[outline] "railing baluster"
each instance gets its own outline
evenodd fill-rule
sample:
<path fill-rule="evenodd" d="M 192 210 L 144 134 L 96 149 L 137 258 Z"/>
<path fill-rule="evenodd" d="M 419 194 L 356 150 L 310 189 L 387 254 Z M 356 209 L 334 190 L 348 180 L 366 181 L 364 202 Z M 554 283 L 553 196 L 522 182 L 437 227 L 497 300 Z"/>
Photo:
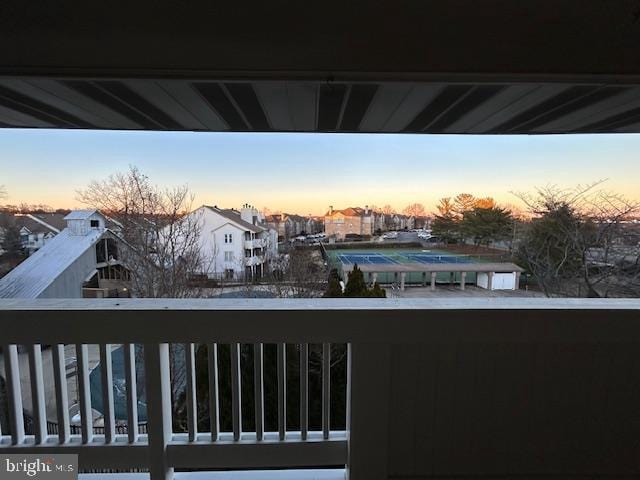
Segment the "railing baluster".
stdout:
<path fill-rule="evenodd" d="M 46 414 L 44 392 L 44 384 L 42 364 L 41 346 L 38 344 L 34 344 L 29 347 L 28 353 L 30 376 L 32 404 L 32 409 L 34 429 L 35 444 L 40 444 L 45 443 L 47 434 L 46 421 Z"/>
<path fill-rule="evenodd" d="M 124 347 L 125 376 L 126 386 L 128 422 L 127 432 L 128 430 L 128 439 L 130 443 L 136 443 L 138 436 L 138 420 L 137 397 L 137 381 L 135 357 L 135 344 L 125 344 Z"/>
<path fill-rule="evenodd" d="M 302 440 L 306 440 L 308 433 L 308 363 L 309 345 L 305 343 L 300 345 L 300 428 Z"/>
<path fill-rule="evenodd" d="M 80 410 L 82 435 L 82 443 L 86 444 L 91 442 L 93 438 L 93 422 L 90 393 L 88 361 L 88 346 L 85 344 L 76 344 L 77 368 Z"/>
<path fill-rule="evenodd" d="M 12 442 L 13 445 L 18 445 L 23 443 L 25 434 L 24 429 L 24 424 L 22 398 L 17 347 L 16 345 L 4 345 L 3 347 L 5 362 L 5 370 L 9 412 L 9 418 Z"/>
<path fill-rule="evenodd" d="M 232 388 L 232 409 L 233 431 L 233 437 L 235 441 L 240 440 L 242 426 L 241 419 L 241 388 L 240 377 L 241 373 L 240 368 L 240 343 L 234 343 L 230 345 L 231 374 Z"/>
<path fill-rule="evenodd" d="M 187 415 L 188 438 L 190 442 L 195 441 L 197 436 L 197 411 L 196 398 L 195 345 L 191 343 L 184 344 L 185 354 L 186 373 L 187 377 L 186 379 Z"/>
<path fill-rule="evenodd" d="M 264 398 L 263 387 L 264 383 L 263 372 L 263 344 L 259 343 L 254 345 L 254 386 L 255 408 L 255 419 L 256 437 L 258 441 L 263 440 L 264 430 Z"/>
<path fill-rule="evenodd" d="M 103 405 L 105 442 L 108 444 L 113 442 L 115 438 L 115 426 L 114 405 L 113 386 L 112 361 L 111 344 L 100 344 L 101 380 Z"/>
<path fill-rule="evenodd" d="M 219 404 L 218 381 L 217 343 L 208 345 L 208 360 L 209 382 L 209 409 L 210 417 L 211 439 L 213 441 L 217 441 L 219 432 Z"/>
<path fill-rule="evenodd" d="M 388 392 L 391 384 L 391 344 L 351 343 L 347 347 L 347 426 L 349 442 L 348 459 L 348 478 L 354 480 L 379 480 L 388 478 L 389 442 L 389 422 L 385 421 L 393 414 L 389 407 L 389 395 L 384 393 Z M 372 418 L 386 420 L 375 422 Z"/>
<path fill-rule="evenodd" d="M 323 438 L 328 440 L 330 431 L 330 378 L 331 356 L 331 345 L 328 343 L 323 343 L 322 350 L 322 418 Z"/>
<path fill-rule="evenodd" d="M 149 467 L 149 480 L 172 480 L 174 469 L 170 464 L 167 449 L 168 444 L 172 439 L 171 396 L 171 389 L 169 345 L 165 343 L 161 344 L 144 344 L 144 358 L 145 380 L 147 403 Z"/>
<path fill-rule="evenodd" d="M 286 344 L 280 342 L 277 346 L 277 371 L 278 393 L 278 415 L 279 437 L 281 441 L 285 440 L 286 432 Z"/>
<path fill-rule="evenodd" d="M 57 344 L 52 346 L 52 354 L 55 388 L 59 443 L 64 444 L 68 442 L 70 438 L 68 393 L 66 374 L 66 369 L 64 344 Z"/>

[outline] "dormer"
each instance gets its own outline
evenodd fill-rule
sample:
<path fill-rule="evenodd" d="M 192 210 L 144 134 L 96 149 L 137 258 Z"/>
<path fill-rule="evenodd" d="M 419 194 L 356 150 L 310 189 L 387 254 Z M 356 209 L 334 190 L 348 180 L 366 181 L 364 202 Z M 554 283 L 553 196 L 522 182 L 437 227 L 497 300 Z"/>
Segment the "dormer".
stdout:
<path fill-rule="evenodd" d="M 98 230 L 102 231 L 105 229 L 106 217 L 97 210 L 74 210 L 67 215 L 64 219 L 67 223 L 67 227 L 72 235 L 86 235 L 93 231 Z"/>

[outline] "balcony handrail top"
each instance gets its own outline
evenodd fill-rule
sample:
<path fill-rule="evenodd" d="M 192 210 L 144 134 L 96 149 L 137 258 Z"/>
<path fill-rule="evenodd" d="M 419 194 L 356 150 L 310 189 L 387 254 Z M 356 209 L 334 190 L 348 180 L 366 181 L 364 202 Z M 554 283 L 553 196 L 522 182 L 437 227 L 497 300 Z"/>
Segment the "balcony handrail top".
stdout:
<path fill-rule="evenodd" d="M 248 311 L 283 310 L 395 310 L 583 310 L 640 310 L 640 298 L 525 298 L 517 297 L 489 298 L 458 298 L 444 297 L 440 298 L 389 299 L 345 298 L 275 299 L 237 298 L 232 299 L 194 298 L 187 299 L 169 298 L 75 299 L 31 299 L 9 298 L 0 299 L 0 311 L 33 310 L 81 310 L 85 311 L 108 310 L 148 310 L 155 311 L 176 310 L 187 311 L 196 310 L 217 311 L 240 310 Z"/>
<path fill-rule="evenodd" d="M 0 342 L 20 344 L 37 343 L 160 343 L 173 342 L 308 343 L 339 342 L 386 343 L 492 342 L 640 342 L 640 299 L 617 299 L 445 298 L 439 299 L 121 299 L 76 299 L 40 300 L 0 299 Z"/>

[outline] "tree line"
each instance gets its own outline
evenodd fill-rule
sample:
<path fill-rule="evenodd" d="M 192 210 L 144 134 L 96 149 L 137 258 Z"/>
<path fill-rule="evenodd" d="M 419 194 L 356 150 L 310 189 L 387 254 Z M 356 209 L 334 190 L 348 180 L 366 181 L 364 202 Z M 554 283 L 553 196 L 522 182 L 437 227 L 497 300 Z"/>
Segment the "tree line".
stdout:
<path fill-rule="evenodd" d="M 602 182 L 596 182 L 588 185 L 565 189 L 553 186 L 538 189 L 534 192 L 516 194 L 527 207 L 532 219 L 527 222 L 514 254 L 517 262 L 531 274 L 542 291 L 548 296 L 591 297 L 640 297 L 640 225 L 634 222 L 640 211 L 640 203 L 619 194 L 601 189 Z"/>
<path fill-rule="evenodd" d="M 487 246 L 496 242 L 509 239 L 513 235 L 514 218 L 510 210 L 498 206 L 492 197 L 479 198 L 467 193 L 462 193 L 454 197 L 446 197 L 441 199 L 437 206 L 437 213 L 432 224 L 432 234 L 446 244 L 470 241 L 477 246 Z"/>

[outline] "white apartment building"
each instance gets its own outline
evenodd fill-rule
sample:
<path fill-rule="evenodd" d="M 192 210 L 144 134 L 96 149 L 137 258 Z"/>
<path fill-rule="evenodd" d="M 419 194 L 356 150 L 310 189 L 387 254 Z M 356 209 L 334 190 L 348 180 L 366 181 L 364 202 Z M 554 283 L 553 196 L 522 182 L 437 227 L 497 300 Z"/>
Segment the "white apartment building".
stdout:
<path fill-rule="evenodd" d="M 215 206 L 203 206 L 194 211 L 191 215 L 200 215 L 201 233 L 200 237 L 202 254 L 205 259 L 205 273 L 211 278 L 219 278 L 231 280 L 258 279 L 267 273 L 269 261 L 277 255 L 277 231 L 267 227 L 262 214 L 253 206 L 246 204 L 240 210 L 219 208 Z"/>

